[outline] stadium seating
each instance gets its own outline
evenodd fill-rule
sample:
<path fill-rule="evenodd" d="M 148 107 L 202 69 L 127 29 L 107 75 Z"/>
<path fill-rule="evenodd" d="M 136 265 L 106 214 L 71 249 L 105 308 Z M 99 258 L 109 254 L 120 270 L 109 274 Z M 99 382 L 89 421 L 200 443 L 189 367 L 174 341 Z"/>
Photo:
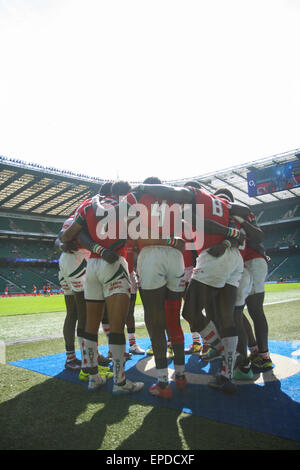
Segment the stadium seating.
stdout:
<path fill-rule="evenodd" d="M 3 230 L 17 232 L 38 233 L 53 234 L 57 234 L 61 228 L 61 223 L 38 221 L 40 220 L 25 219 L 9 217 L 0 216 L 0 231 Z"/>
<path fill-rule="evenodd" d="M 256 215 L 258 216 L 259 225 L 260 224 L 268 223 L 276 221 L 281 221 L 285 219 L 292 219 L 296 217 L 300 217 L 300 205 L 298 205 L 293 202 L 289 204 L 285 204 L 281 206 L 280 204 L 270 208 L 257 211 Z"/>
<path fill-rule="evenodd" d="M 54 243 L 61 226 L 61 222 L 54 222 L 50 220 L 39 220 L 35 217 L 32 221 L 28 217 L 23 219 L 12 214 L 10 217 L 0 215 L 0 294 L 3 294 L 5 287 L 9 286 L 9 292 L 14 293 L 26 292 L 31 293 L 35 284 L 40 291 L 45 284 L 51 283 L 52 288 L 59 289 L 58 274 L 58 261 L 60 254 Z M 295 280 L 300 280 L 300 254 L 297 254 L 297 246 L 300 246 L 300 204 L 289 203 L 267 206 L 258 207 L 256 212 L 258 223 L 265 235 L 264 244 L 267 253 L 270 257 L 268 281 Z M 24 259 L 31 260 L 41 260 L 35 262 L 29 261 L 25 264 Z M 17 263 L 16 259 L 23 260 Z M 32 233 L 36 235 L 30 237 Z"/>
<path fill-rule="evenodd" d="M 21 237 L 10 238 L 2 234 L 0 241 L 0 294 L 3 294 L 7 286 L 9 294 L 28 293 L 32 293 L 34 284 L 38 290 L 42 290 L 43 285 L 50 284 L 51 288 L 56 290 L 60 289 L 58 278 L 58 260 L 60 253 L 54 244 L 55 234 L 51 240 L 44 240 L 40 238 L 28 239 Z"/>
<path fill-rule="evenodd" d="M 269 267 L 269 274 L 267 280 L 270 281 L 283 281 L 300 280 L 300 254 L 291 255 L 276 257 L 272 258 Z"/>
<path fill-rule="evenodd" d="M 32 293 L 34 284 L 37 287 L 38 291 L 42 289 L 44 285 L 50 284 L 51 288 L 56 290 L 60 288 L 57 275 L 58 271 L 57 267 L 52 269 L 48 268 L 34 268 L 30 266 L 23 267 L 23 266 L 6 267 L 0 266 L 0 292 L 3 293 L 6 286 L 9 288 L 9 293 L 22 293 L 20 292 Z"/>

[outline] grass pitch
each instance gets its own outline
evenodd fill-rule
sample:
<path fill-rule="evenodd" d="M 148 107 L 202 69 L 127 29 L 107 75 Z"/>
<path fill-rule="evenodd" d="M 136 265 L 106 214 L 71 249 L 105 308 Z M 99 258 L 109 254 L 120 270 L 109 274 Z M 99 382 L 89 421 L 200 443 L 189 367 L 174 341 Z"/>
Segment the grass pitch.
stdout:
<path fill-rule="evenodd" d="M 33 314 L 32 306 L 36 298 L 23 297 L 15 303 L 7 299 L 0 299 L 0 331 L 2 340 L 12 339 L 6 347 L 6 364 L 0 364 L 0 429 L 5 430 L 0 436 L 0 449 L 13 450 L 29 449 L 42 450 L 54 449 L 75 450 L 111 450 L 118 451 L 143 450 L 162 451 L 167 450 L 186 451 L 211 450 L 300 450 L 300 443 L 275 436 L 246 429 L 187 414 L 180 411 L 138 403 L 131 397 L 114 397 L 107 393 L 89 394 L 83 386 L 66 382 L 12 366 L 7 363 L 11 361 L 57 353 L 64 351 L 64 342 L 61 334 L 65 311 L 63 296 L 53 296 L 39 299 L 43 308 L 42 312 Z M 300 284 L 295 284 L 266 285 L 266 303 L 265 310 L 269 326 L 269 339 L 300 340 Z M 147 337 L 147 332 L 144 326 L 138 326 L 137 337 Z M 43 318 L 48 327 L 48 339 L 38 340 L 42 336 L 47 337 L 42 330 Z M 99 344 L 106 344 L 106 339 L 103 333 L 99 333 Z M 36 340 L 32 342 L 23 341 L 27 337 Z M 60 303 L 61 310 L 57 310 L 56 301 Z M 184 329 L 188 331 L 186 322 L 182 321 Z"/>

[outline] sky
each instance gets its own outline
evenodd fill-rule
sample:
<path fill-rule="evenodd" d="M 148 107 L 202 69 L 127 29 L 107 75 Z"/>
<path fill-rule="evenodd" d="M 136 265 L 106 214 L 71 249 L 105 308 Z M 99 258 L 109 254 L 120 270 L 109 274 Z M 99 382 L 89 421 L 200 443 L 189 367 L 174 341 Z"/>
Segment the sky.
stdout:
<path fill-rule="evenodd" d="M 0 0 L 0 155 L 105 179 L 123 179 L 141 181 L 149 176 L 157 176 L 166 181 L 206 174 L 300 148 L 299 116 L 300 104 L 300 73 L 299 48 L 300 0 L 30 0 Z"/>

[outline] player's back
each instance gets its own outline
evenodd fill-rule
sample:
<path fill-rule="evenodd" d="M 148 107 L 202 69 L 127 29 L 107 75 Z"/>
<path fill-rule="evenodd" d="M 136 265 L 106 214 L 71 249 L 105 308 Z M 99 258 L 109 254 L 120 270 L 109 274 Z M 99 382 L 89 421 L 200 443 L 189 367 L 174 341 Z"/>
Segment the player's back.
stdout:
<path fill-rule="evenodd" d="M 180 236 L 182 232 L 182 217 L 180 205 L 170 201 L 159 199 L 148 193 L 142 195 L 138 202 L 143 205 L 145 209 L 140 216 L 141 223 L 147 236 L 152 239 L 165 239 L 176 236 Z M 143 241 L 138 241 L 140 251 L 144 246 Z"/>
<path fill-rule="evenodd" d="M 120 238 L 120 224 L 118 208 L 118 200 L 109 196 L 100 196 L 97 215 L 96 217 L 92 203 L 92 199 L 85 200 L 78 209 L 76 217 L 82 225 L 85 220 L 90 235 L 94 242 L 99 244 L 105 248 L 109 248 L 117 252 L 123 256 L 127 253 L 124 247 L 126 240 Z M 91 257 L 100 257 L 100 255 L 92 254 Z"/>
<path fill-rule="evenodd" d="M 213 195 L 202 189 L 191 188 L 189 189 L 193 190 L 196 205 L 203 205 L 203 215 L 205 219 L 212 220 L 227 227 L 229 223 L 229 213 L 230 203 L 218 197 Z M 206 249 L 221 242 L 226 238 L 222 235 L 204 233 L 204 242 L 203 246 L 201 250 Z"/>

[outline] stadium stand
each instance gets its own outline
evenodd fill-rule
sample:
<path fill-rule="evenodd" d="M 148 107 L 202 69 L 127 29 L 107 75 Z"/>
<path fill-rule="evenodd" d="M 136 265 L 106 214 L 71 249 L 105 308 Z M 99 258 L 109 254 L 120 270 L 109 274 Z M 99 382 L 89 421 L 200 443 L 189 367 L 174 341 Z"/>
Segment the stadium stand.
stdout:
<path fill-rule="evenodd" d="M 63 222 L 83 200 L 98 192 L 99 188 L 106 180 L 42 166 L 0 156 L 0 296 L 7 287 L 11 295 L 31 293 L 34 285 L 41 291 L 44 285 L 50 284 L 52 291 L 59 292 L 58 275 L 58 264 L 59 252 L 55 249 L 54 242 Z M 234 195 L 237 202 L 248 205 L 255 214 L 259 225 L 265 233 L 265 249 L 270 257 L 268 282 L 288 282 L 300 280 L 300 171 L 297 175 L 299 186 L 249 197 L 247 183 L 247 175 L 249 171 L 264 170 L 276 165 L 299 162 L 300 158 L 300 150 L 292 151 L 259 160 L 247 164 L 200 176 L 194 176 L 180 180 L 168 181 L 168 184 L 181 185 L 192 179 L 198 181 L 204 189 L 212 192 L 221 187 L 228 187 Z"/>

